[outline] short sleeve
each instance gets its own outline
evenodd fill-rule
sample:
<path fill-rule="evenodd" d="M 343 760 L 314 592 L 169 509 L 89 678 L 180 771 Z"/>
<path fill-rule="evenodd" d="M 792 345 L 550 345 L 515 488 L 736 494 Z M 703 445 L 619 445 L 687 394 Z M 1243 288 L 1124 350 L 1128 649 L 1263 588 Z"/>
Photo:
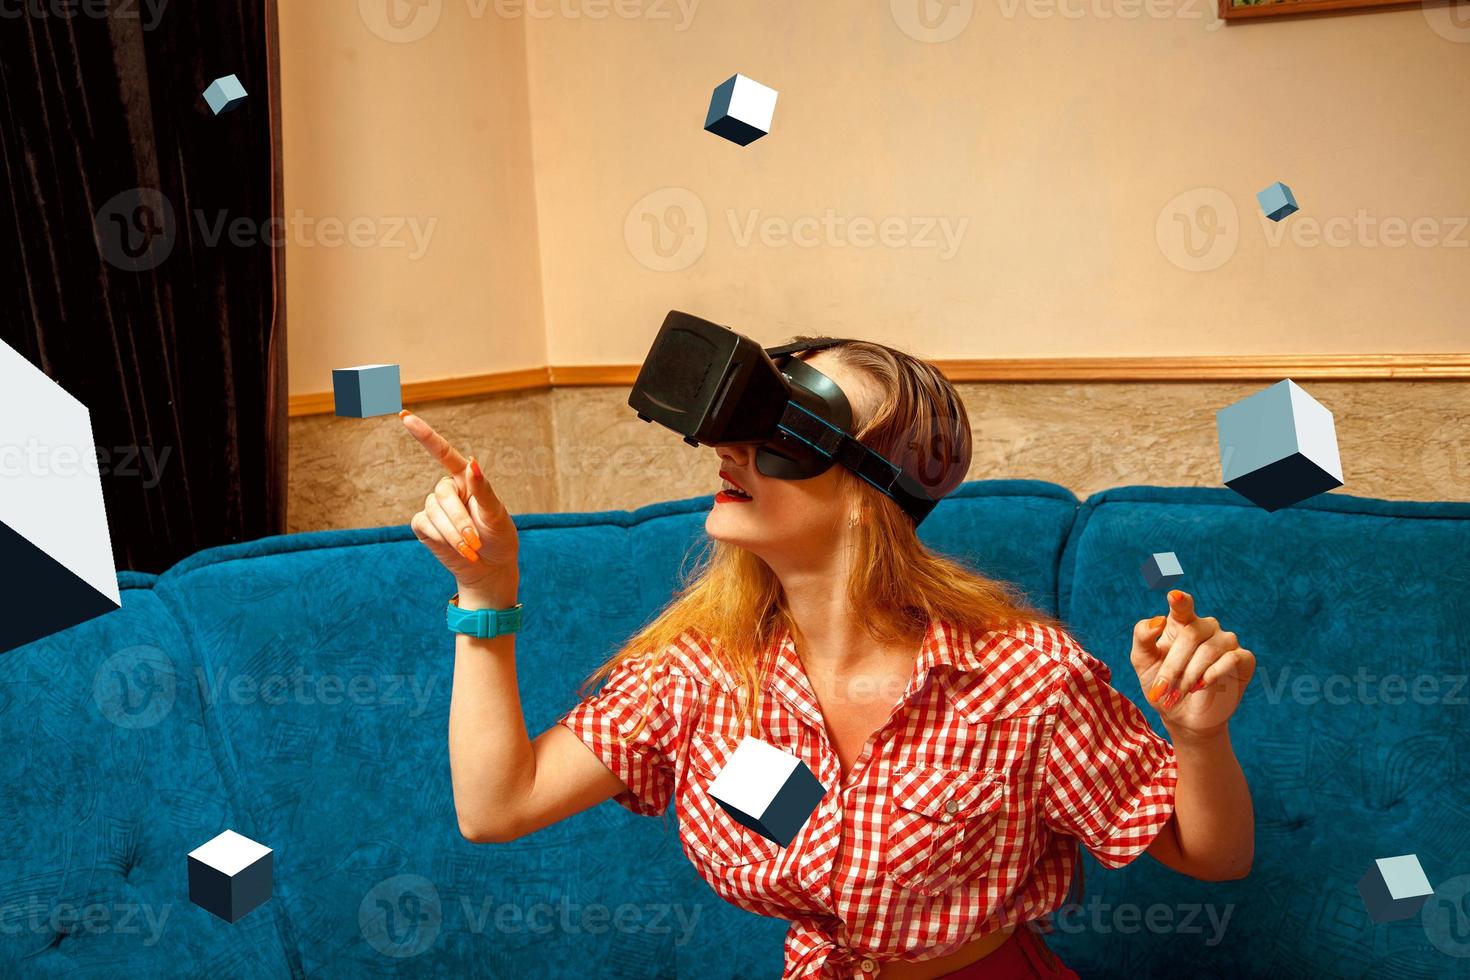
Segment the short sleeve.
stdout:
<path fill-rule="evenodd" d="M 1170 819 L 1174 810 L 1177 764 L 1172 745 L 1153 731 L 1140 709 L 1110 685 L 1110 671 L 1106 665 L 1074 645 L 1072 655 L 1061 662 L 1064 675 L 1057 685 L 1054 720 L 1045 768 L 1044 820 L 1054 831 L 1076 837 L 1105 868 L 1125 866 L 1148 847 Z"/>
<path fill-rule="evenodd" d="M 598 694 L 585 699 L 557 720 L 580 738 L 628 788 L 612 798 L 635 814 L 654 816 L 664 813 L 671 801 L 675 784 L 673 764 L 698 689 L 667 653 L 661 656 L 646 654 L 623 661 L 613 669 Z M 647 719 L 635 737 L 631 735 L 646 711 Z"/>

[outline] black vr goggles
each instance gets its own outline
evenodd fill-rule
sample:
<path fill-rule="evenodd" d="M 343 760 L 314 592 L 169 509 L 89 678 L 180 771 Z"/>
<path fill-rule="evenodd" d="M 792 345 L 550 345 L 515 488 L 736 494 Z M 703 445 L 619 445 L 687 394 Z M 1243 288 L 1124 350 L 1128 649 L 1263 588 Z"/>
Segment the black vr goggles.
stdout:
<path fill-rule="evenodd" d="M 765 348 L 743 334 L 680 311 L 669 311 L 637 376 L 628 401 L 642 421 L 658 423 L 682 435 L 689 445 L 757 444 L 756 468 L 761 474 L 780 479 L 804 479 L 823 474 L 836 461 L 894 500 L 919 525 L 938 502 L 913 477 L 851 436 L 852 412 L 845 394 L 831 379 L 793 355 L 799 351 L 823 349 L 846 341 L 828 338 Z"/>

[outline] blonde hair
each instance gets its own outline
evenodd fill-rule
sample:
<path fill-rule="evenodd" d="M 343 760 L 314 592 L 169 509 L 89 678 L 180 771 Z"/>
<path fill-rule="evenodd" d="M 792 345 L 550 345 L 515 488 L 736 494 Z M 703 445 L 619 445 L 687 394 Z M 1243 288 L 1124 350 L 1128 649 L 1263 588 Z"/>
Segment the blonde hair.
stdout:
<path fill-rule="evenodd" d="M 877 645 L 920 641 L 932 617 L 966 627 L 975 635 L 1027 621 L 1058 626 L 1057 620 L 1029 605 L 1013 585 L 985 577 L 956 560 L 928 549 L 917 537 L 914 521 L 890 498 L 841 464 L 833 463 L 840 475 L 840 492 L 857 519 L 853 547 L 868 560 L 853 562 L 847 588 L 848 599 Z M 760 656 L 784 625 L 800 647 L 805 641 L 790 613 L 778 579 L 763 560 L 746 549 L 705 537 L 694 571 L 681 574 L 681 585 L 667 606 L 582 684 L 581 691 L 626 662 L 652 651 L 663 653 L 690 631 L 705 638 L 746 695 L 738 714 L 742 724 L 749 719 L 763 681 L 757 675 Z M 971 432 L 967 412 L 952 383 L 935 366 L 894 348 L 864 341 L 846 341 L 824 350 L 868 377 L 882 394 L 877 405 L 853 405 L 853 437 L 914 477 L 933 498 L 942 497 L 966 480 L 971 458 Z M 629 738 L 637 737 L 648 717 L 646 711 Z M 826 339 L 797 335 L 794 340 Z M 650 672 L 659 660 L 650 658 Z"/>

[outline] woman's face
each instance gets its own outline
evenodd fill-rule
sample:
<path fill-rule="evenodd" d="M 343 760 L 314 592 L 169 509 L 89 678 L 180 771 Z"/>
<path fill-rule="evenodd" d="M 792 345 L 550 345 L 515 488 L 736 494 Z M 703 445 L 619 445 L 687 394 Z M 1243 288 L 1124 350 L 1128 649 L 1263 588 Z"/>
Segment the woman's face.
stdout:
<path fill-rule="evenodd" d="M 719 493 L 706 520 L 706 531 L 711 538 L 745 548 L 766 560 L 775 569 L 809 566 L 826 562 L 846 537 L 851 506 L 839 499 L 841 465 L 835 463 L 819 476 L 801 480 L 785 480 L 766 476 L 755 470 L 756 447 L 748 445 L 716 446 L 717 469 L 752 496 L 750 501 L 728 501 Z M 839 386 L 855 409 L 870 388 L 865 376 L 857 375 L 827 352 L 820 351 L 803 358 Z"/>

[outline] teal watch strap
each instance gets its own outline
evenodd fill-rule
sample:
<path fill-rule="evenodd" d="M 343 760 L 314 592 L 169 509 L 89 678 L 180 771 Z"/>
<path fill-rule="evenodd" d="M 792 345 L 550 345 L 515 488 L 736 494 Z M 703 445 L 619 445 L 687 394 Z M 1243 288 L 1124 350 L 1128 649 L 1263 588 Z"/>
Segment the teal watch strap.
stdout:
<path fill-rule="evenodd" d="M 517 632 L 521 628 L 523 604 L 519 603 L 510 608 L 497 610 L 487 609 L 466 610 L 458 606 L 459 593 L 455 593 L 446 606 L 446 621 L 449 630 L 481 638 L 488 638 Z"/>

